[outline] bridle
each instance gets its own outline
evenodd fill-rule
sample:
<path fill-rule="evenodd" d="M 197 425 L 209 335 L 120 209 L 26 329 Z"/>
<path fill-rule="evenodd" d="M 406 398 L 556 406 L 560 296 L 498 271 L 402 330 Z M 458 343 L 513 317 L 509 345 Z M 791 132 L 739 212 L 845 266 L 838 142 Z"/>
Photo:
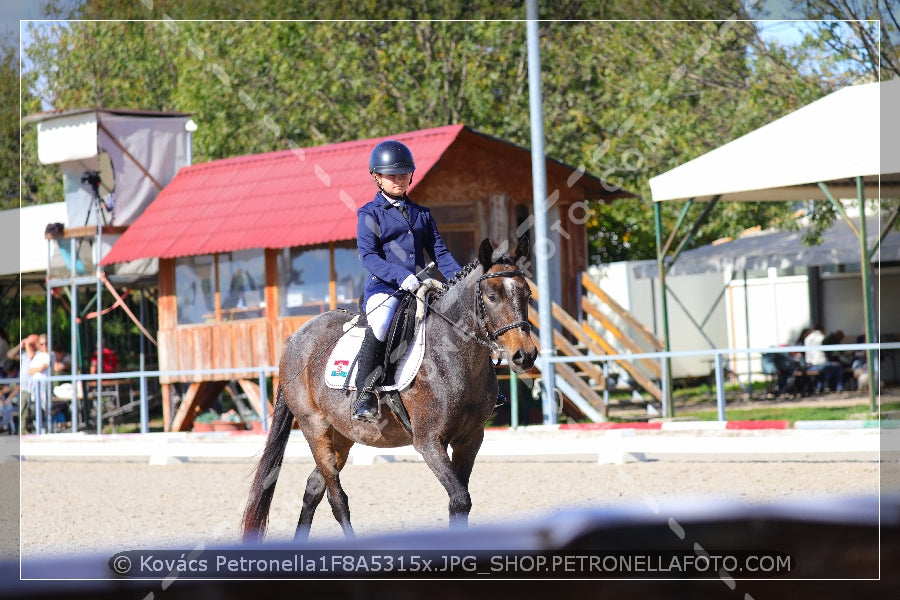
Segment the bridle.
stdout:
<path fill-rule="evenodd" d="M 527 334 L 531 332 L 531 324 L 526 320 L 519 320 L 497 328 L 488 329 L 488 323 L 489 319 L 485 309 L 482 287 L 482 282 L 488 279 L 500 277 L 514 277 L 521 276 L 525 279 L 525 274 L 519 269 L 508 270 L 490 273 L 486 273 L 479 277 L 476 283 L 476 292 L 478 316 L 491 345 L 496 346 L 498 338 L 505 333 L 513 329 L 520 328 Z"/>

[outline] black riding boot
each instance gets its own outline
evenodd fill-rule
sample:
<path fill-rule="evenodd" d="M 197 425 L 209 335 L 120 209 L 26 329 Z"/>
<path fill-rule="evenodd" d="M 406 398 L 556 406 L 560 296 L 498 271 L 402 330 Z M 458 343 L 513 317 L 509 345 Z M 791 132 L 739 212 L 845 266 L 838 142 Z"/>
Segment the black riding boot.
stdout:
<path fill-rule="evenodd" d="M 385 343 L 378 340 L 369 326 L 366 330 L 357 361 L 356 385 L 358 393 L 351 415 L 352 419 L 375 423 L 378 415 L 378 400 L 373 391 L 374 387 L 379 383 L 382 377 L 385 348 Z"/>

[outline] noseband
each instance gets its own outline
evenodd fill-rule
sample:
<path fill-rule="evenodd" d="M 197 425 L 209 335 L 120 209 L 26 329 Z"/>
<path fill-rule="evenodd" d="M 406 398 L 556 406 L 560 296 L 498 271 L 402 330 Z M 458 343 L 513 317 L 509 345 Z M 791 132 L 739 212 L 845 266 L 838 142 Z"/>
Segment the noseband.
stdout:
<path fill-rule="evenodd" d="M 485 280 L 500 277 L 513 277 L 520 276 L 525 277 L 524 273 L 517 269 L 510 270 L 491 273 L 486 273 L 477 279 L 477 304 L 481 323 L 485 330 L 491 343 L 496 344 L 497 339 L 506 332 L 516 328 L 521 328 L 526 333 L 531 332 L 531 324 L 526 320 L 520 320 L 494 329 L 493 332 L 488 329 L 488 320 L 483 298 L 482 283 Z"/>

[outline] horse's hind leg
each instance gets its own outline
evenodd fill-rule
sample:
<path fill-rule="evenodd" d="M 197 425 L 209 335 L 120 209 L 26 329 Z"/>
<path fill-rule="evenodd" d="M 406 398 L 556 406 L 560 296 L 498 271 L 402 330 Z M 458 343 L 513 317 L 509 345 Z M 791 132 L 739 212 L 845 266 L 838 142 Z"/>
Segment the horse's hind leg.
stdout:
<path fill-rule="evenodd" d="M 354 442 L 342 436 L 330 428 L 324 432 L 313 437 L 309 437 L 314 459 L 317 465 L 308 478 L 300 516 L 294 540 L 307 540 L 315 511 L 326 491 L 334 515 L 348 538 L 354 536 L 350 521 L 348 499 L 340 484 L 339 473 L 346 464 L 350 449 Z"/>
<path fill-rule="evenodd" d="M 307 540 L 315 512 L 324 495 L 325 491 L 325 482 L 317 466 L 309 476 L 307 480 L 306 485 L 301 512 L 294 538 L 295 541 Z"/>

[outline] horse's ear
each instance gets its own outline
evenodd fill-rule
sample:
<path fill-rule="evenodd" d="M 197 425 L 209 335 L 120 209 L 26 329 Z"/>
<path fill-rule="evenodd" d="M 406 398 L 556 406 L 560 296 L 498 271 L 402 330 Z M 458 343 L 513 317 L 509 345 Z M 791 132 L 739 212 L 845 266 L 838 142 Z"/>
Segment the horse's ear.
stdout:
<path fill-rule="evenodd" d="M 530 251 L 530 241 L 527 233 L 524 233 L 519 237 L 512 259 L 517 262 L 520 258 L 528 258 Z"/>
<path fill-rule="evenodd" d="M 489 239 L 490 238 L 484 238 L 480 245 L 478 253 L 478 259 L 482 266 L 485 272 L 493 265 L 493 247 Z"/>

